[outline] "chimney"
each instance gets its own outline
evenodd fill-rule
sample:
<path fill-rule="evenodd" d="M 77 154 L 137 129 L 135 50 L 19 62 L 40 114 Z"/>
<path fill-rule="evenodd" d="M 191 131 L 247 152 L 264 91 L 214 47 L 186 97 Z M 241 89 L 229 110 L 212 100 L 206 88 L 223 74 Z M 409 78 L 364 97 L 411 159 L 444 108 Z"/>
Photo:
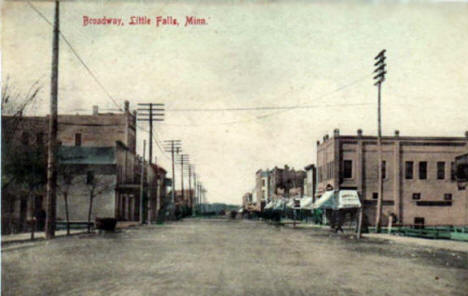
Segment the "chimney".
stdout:
<path fill-rule="evenodd" d="M 93 115 L 98 115 L 99 112 L 97 111 L 99 110 L 97 105 L 94 105 L 93 108 Z"/>
<path fill-rule="evenodd" d="M 397 138 L 398 138 L 400 133 L 399 130 L 395 130 L 394 132 L 394 136 Z"/>
<path fill-rule="evenodd" d="M 335 139 L 337 137 L 339 137 L 340 131 L 339 133 L 339 129 L 334 129 L 334 135 Z"/>
<path fill-rule="evenodd" d="M 362 137 L 363 133 L 362 129 L 358 129 L 357 131 L 357 135 L 358 137 Z"/>
<path fill-rule="evenodd" d="M 124 110 L 125 112 L 129 112 L 129 102 L 127 99 L 124 103 Z"/>

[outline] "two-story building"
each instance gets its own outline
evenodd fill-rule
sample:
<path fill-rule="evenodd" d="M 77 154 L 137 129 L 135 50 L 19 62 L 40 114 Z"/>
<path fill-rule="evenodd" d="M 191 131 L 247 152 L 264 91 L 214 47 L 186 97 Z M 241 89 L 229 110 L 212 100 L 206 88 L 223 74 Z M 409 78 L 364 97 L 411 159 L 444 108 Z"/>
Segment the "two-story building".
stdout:
<path fill-rule="evenodd" d="M 402 224 L 449 225 L 468 225 L 468 204 L 465 194 L 457 188 L 454 170 L 454 158 L 466 151 L 468 143 L 468 133 L 463 137 L 403 137 L 396 130 L 394 136 L 382 136 L 383 210 L 383 224 L 388 223 L 388 217 L 392 214 L 396 215 L 398 222 Z M 360 196 L 369 222 L 374 225 L 378 195 L 378 150 L 376 137 L 363 135 L 362 130 L 358 130 L 357 135 L 341 135 L 336 128 L 332 138 L 325 136 L 322 142 L 317 141 L 317 196 L 321 195 L 328 189 L 338 190 L 347 189 L 356 190 Z"/>

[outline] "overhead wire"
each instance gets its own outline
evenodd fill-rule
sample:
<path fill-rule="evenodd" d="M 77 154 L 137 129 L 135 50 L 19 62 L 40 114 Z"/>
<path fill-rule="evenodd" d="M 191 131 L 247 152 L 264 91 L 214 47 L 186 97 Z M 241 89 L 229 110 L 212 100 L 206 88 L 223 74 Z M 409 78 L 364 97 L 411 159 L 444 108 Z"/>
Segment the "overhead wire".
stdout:
<path fill-rule="evenodd" d="M 95 81 L 98 85 L 104 92 L 111 101 L 116 105 L 119 110 L 123 111 L 122 107 L 120 106 L 110 93 L 99 80 L 95 74 L 84 61 L 77 52 L 62 32 L 59 29 L 59 34 L 62 39 L 68 46 L 74 55 Z M 54 27 L 53 23 L 47 19 L 43 13 L 36 7 L 32 4 L 30 0 L 27 0 L 28 5 L 44 20 L 51 26 Z"/>

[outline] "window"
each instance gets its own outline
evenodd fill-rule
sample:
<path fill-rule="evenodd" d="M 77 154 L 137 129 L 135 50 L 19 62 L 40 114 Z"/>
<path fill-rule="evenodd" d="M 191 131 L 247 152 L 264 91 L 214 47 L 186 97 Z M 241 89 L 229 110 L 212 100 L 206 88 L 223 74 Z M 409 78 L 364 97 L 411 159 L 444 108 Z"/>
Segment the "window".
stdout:
<path fill-rule="evenodd" d="M 386 179 L 386 161 L 382 161 L 382 179 Z"/>
<path fill-rule="evenodd" d="M 373 192 L 372 197 L 374 199 L 378 199 L 378 193 L 377 192 Z"/>
<path fill-rule="evenodd" d="M 344 160 L 344 168 L 343 177 L 346 178 L 352 178 L 352 160 Z"/>
<path fill-rule="evenodd" d="M 23 145 L 29 145 L 29 133 L 25 132 L 23 132 L 22 135 L 21 141 Z"/>
<path fill-rule="evenodd" d="M 441 180 L 445 179 L 445 162 L 437 162 L 437 179 Z"/>
<path fill-rule="evenodd" d="M 455 163 L 453 162 L 451 162 L 451 180 L 454 181 L 456 180 L 455 169 Z"/>
<path fill-rule="evenodd" d="M 421 193 L 413 193 L 412 198 L 414 200 L 420 200 L 421 198 Z"/>
<path fill-rule="evenodd" d="M 87 179 L 86 184 L 88 184 L 89 185 L 94 183 L 94 172 L 92 171 L 88 171 L 87 174 Z"/>
<path fill-rule="evenodd" d="M 452 199 L 452 194 L 450 193 L 445 193 L 444 196 L 444 200 L 447 201 L 451 201 Z"/>
<path fill-rule="evenodd" d="M 43 141 L 44 135 L 42 132 L 40 132 L 36 134 L 36 144 L 39 145 L 43 145 Z"/>
<path fill-rule="evenodd" d="M 421 179 L 422 180 L 427 179 L 427 162 L 423 161 L 421 162 L 419 162 L 419 179 Z"/>
<path fill-rule="evenodd" d="M 423 217 L 415 217 L 414 220 L 414 225 L 416 229 L 419 229 L 424 228 L 425 220 Z"/>
<path fill-rule="evenodd" d="M 75 136 L 75 146 L 81 146 L 82 141 L 82 137 L 81 133 L 76 133 Z"/>
<path fill-rule="evenodd" d="M 262 179 L 262 186 L 265 186 L 265 179 Z"/>
<path fill-rule="evenodd" d="M 413 162 L 411 161 L 406 161 L 405 164 L 405 179 L 413 179 Z"/>

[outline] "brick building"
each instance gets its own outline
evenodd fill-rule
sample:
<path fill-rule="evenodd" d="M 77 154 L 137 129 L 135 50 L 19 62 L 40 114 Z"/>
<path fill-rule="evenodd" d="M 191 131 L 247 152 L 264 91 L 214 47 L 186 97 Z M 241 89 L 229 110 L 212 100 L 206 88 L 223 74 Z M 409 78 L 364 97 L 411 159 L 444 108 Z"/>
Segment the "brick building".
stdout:
<path fill-rule="evenodd" d="M 165 181 L 165 171 L 161 168 L 151 167 L 136 155 L 136 113 L 130 112 L 128 100 L 122 113 L 99 113 L 97 106 L 93 107 L 93 115 L 58 115 L 59 166 L 58 189 L 67 187 L 70 192 L 68 199 L 71 220 L 86 220 L 89 201 L 89 180 L 93 179 L 102 183 L 106 190 L 98 190 L 100 196 L 96 196 L 93 217 L 98 216 L 114 217 L 123 220 L 139 220 L 139 206 L 141 166 L 145 165 L 145 172 L 149 177 L 145 183 L 145 200 L 151 205 L 161 205 L 161 199 L 164 195 L 167 182 L 159 182 L 156 188 L 156 174 Z M 24 155 L 40 155 L 37 166 L 43 161 L 42 171 L 45 176 L 47 147 L 48 117 L 10 116 L 2 116 L 2 166 L 16 155 L 20 155 L 19 160 L 25 162 Z M 25 181 L 18 182 L 18 178 L 10 178 L 3 170 L 2 175 L 2 227 L 3 233 L 23 231 L 27 228 L 26 221 L 45 209 L 45 187 L 44 182 L 31 189 L 25 187 Z M 57 219 L 64 219 L 64 200 L 57 191 Z M 72 171 L 73 184 L 60 175 Z M 153 213 L 143 213 L 153 218 L 157 211 L 153 207 Z M 14 167 L 11 172 L 15 173 Z"/>
<path fill-rule="evenodd" d="M 298 195 L 303 196 L 304 192 L 304 186 L 306 175 L 304 171 L 300 170 L 290 169 L 289 166 L 285 165 L 284 168 L 280 168 L 276 167 L 269 171 L 269 185 L 270 195 L 272 199 L 276 199 L 279 196 L 289 197 L 291 195 Z"/>
<path fill-rule="evenodd" d="M 426 225 L 468 225 L 468 205 L 466 194 L 457 188 L 454 171 L 454 158 L 466 151 L 468 147 L 468 135 L 464 137 L 402 137 L 397 130 L 393 136 L 386 136 L 382 138 L 383 163 L 383 224 L 387 224 L 390 213 L 396 215 L 399 223 L 406 224 L 424 223 Z M 365 212 L 371 225 L 375 223 L 376 206 L 378 195 L 378 163 L 377 141 L 375 136 L 364 136 L 359 129 L 357 135 L 340 135 L 339 130 L 335 130 L 332 138 L 325 136 L 322 142 L 317 141 L 317 172 L 318 176 L 317 197 L 324 193 L 327 186 L 335 190 L 346 189 L 358 190 L 364 205 Z"/>

